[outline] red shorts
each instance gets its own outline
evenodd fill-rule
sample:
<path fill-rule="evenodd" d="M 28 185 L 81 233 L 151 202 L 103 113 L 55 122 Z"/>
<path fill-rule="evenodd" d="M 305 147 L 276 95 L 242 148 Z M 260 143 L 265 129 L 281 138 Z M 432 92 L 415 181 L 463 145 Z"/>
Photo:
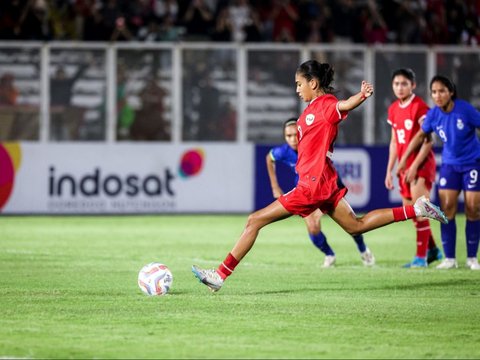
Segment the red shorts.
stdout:
<path fill-rule="evenodd" d="M 306 217 L 319 208 L 323 213 L 327 213 L 333 210 L 341 199 L 345 196 L 348 190 L 345 188 L 333 188 L 329 198 L 318 200 L 313 197 L 311 191 L 308 187 L 299 184 L 299 185 L 289 192 L 278 198 L 278 199 L 282 205 L 289 213 Z"/>
<path fill-rule="evenodd" d="M 417 178 L 424 178 L 426 187 L 428 191 L 431 191 L 436 171 L 436 165 L 434 161 L 427 161 L 417 173 Z M 403 177 L 401 175 L 399 178 L 399 187 L 401 196 L 406 199 L 411 200 L 412 198 L 410 188 L 410 184 L 406 183 Z"/>

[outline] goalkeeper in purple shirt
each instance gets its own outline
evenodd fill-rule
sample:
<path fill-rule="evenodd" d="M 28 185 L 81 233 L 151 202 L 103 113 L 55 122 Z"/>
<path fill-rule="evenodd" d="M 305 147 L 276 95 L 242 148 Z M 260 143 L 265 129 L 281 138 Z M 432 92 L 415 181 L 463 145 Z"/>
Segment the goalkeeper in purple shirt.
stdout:
<path fill-rule="evenodd" d="M 283 193 L 276 176 L 276 162 L 281 162 L 288 166 L 296 175 L 295 182 L 296 186 L 298 179 L 295 168 L 298 156 L 297 151 L 298 142 L 297 135 L 297 119 L 291 118 L 285 122 L 283 128 L 284 130 L 285 144 L 272 148 L 267 155 L 266 160 L 268 173 L 274 198 L 279 198 Z M 313 244 L 325 254 L 324 262 L 322 268 L 333 267 L 336 261 L 336 257 L 334 252 L 328 243 L 325 235 L 321 230 L 320 219 L 323 214 L 318 208 L 308 216 L 304 218 L 310 238 Z M 362 234 L 353 237 L 356 243 L 361 256 L 362 261 L 365 266 L 371 266 L 375 264 L 375 257 L 365 244 Z M 342 183 L 340 187 L 345 187 Z"/>
<path fill-rule="evenodd" d="M 432 141 L 430 134 L 434 131 L 443 143 L 442 160 L 438 185 L 441 208 L 445 213 L 449 221 L 441 226 L 441 234 L 445 257 L 442 263 L 438 265 L 436 269 L 450 269 L 459 267 L 456 260 L 456 224 L 455 220 L 460 192 L 464 192 L 466 222 L 465 235 L 466 235 L 467 255 L 466 266 L 473 270 L 480 270 L 477 256 L 480 238 L 480 142 L 475 130 L 480 129 L 480 112 L 467 102 L 463 100 L 457 99 L 456 88 L 451 80 L 441 75 L 435 75 L 430 82 L 431 96 L 436 106 L 429 110 L 420 130 L 412 140 L 398 167 L 404 169 L 406 157 L 417 147 L 425 141 Z"/>

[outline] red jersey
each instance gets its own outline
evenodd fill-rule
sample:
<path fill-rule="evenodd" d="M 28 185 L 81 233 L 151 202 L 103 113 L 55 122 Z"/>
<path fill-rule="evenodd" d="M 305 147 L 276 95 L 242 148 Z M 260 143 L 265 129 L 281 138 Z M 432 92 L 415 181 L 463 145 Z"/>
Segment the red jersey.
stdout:
<path fill-rule="evenodd" d="M 410 100 L 404 104 L 400 104 L 400 100 L 396 100 L 388 109 L 388 117 L 387 122 L 393 127 L 397 148 L 397 156 L 399 160 L 405 152 L 410 142 L 420 128 L 420 122 L 425 116 L 429 109 L 425 102 L 421 98 L 416 96 L 413 94 Z M 407 161 L 407 168 L 413 162 L 419 150 L 411 154 Z M 428 158 L 433 157 L 433 150 Z"/>
<path fill-rule="evenodd" d="M 333 152 L 333 147 L 338 131 L 338 126 L 339 122 L 347 117 L 348 112 L 340 112 L 338 109 L 338 99 L 329 93 L 313 100 L 302 113 L 297 122 L 298 130 L 298 161 L 296 167 L 297 172 L 299 176 L 299 184 L 307 185 L 311 190 L 313 198 L 317 200 L 322 200 L 330 197 L 332 188 L 336 188 L 337 175 L 331 159 Z"/>
<path fill-rule="evenodd" d="M 410 142 L 420 128 L 420 123 L 426 115 L 429 109 L 425 102 L 419 97 L 413 94 L 410 100 L 404 104 L 400 104 L 400 100 L 396 100 L 388 109 L 388 117 L 387 121 L 392 127 L 394 131 L 397 148 L 397 156 L 400 161 Z M 431 150 L 424 162 L 419 166 L 417 176 L 425 178 L 427 181 L 427 188 L 431 187 L 428 183 L 434 182 L 436 166 L 433 150 Z M 402 195 L 407 198 L 411 198 L 408 184 L 404 183 L 403 179 L 400 180 L 400 191 Z M 418 149 L 411 154 L 407 160 L 407 168 L 412 164 L 420 149 Z"/>

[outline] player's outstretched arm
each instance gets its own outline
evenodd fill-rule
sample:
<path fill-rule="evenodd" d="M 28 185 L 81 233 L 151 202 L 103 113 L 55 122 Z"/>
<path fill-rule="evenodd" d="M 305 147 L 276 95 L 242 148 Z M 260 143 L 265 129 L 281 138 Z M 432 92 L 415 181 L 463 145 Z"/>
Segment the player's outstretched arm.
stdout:
<path fill-rule="evenodd" d="M 368 98 L 373 95 L 374 88 L 372 84 L 362 80 L 360 92 L 352 96 L 346 100 L 339 101 L 338 107 L 339 111 L 350 111 L 354 109 L 364 102 Z"/>

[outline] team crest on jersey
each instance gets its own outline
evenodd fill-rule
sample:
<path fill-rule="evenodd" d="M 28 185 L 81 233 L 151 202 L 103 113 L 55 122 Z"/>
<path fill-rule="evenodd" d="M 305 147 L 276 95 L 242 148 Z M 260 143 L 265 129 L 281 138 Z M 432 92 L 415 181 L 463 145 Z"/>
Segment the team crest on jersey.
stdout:
<path fill-rule="evenodd" d="M 464 126 L 464 124 L 462 120 L 463 119 L 457 119 L 457 124 L 456 124 L 458 129 L 461 130 L 463 130 Z"/>
<path fill-rule="evenodd" d="M 305 119 L 307 125 L 309 126 L 314 122 L 315 116 L 312 114 L 308 114 Z"/>
<path fill-rule="evenodd" d="M 405 129 L 410 130 L 413 128 L 413 121 L 409 119 L 407 119 L 404 121 L 404 125 Z"/>

